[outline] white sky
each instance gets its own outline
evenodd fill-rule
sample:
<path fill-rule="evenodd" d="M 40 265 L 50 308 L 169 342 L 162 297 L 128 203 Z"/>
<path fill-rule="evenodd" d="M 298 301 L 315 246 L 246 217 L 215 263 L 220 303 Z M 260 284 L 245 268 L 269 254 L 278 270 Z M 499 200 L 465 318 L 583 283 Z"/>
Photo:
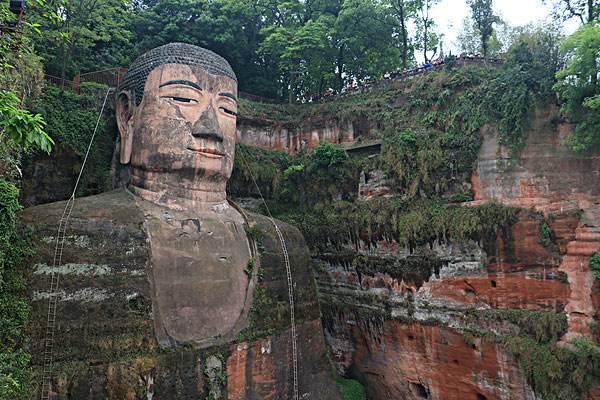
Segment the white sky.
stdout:
<path fill-rule="evenodd" d="M 461 28 L 463 19 L 470 14 L 470 10 L 466 3 L 466 0 L 441 0 L 441 2 L 432 9 L 432 16 L 437 25 L 437 31 L 444 34 L 444 52 L 446 53 L 451 50 L 453 54 L 458 54 L 456 43 L 457 35 Z M 498 15 L 511 26 L 520 26 L 525 25 L 531 22 L 542 22 L 547 19 L 550 19 L 551 8 L 551 4 L 542 4 L 542 0 L 495 0 L 492 5 L 497 16 Z M 565 33 L 572 33 L 578 26 L 577 20 L 572 20 L 565 23 Z"/>

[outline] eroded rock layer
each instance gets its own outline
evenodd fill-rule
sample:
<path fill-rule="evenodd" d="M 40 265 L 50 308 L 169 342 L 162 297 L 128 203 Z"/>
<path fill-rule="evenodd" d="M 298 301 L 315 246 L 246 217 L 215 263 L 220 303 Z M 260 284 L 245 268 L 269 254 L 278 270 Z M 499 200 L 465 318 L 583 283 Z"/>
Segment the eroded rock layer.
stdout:
<path fill-rule="evenodd" d="M 314 255 L 327 340 L 340 373 L 356 378 L 365 384 L 370 399 L 478 399 L 540 399 L 540 392 L 554 393 L 562 389 L 564 398 L 598 398 L 597 391 L 589 391 L 569 381 L 568 375 L 575 372 L 560 372 L 562 365 L 554 366 L 563 381 L 554 388 L 543 387 L 534 376 L 542 366 L 525 353 L 541 355 L 543 346 L 571 348 L 571 340 L 582 337 L 592 342 L 599 292 L 588 264 L 589 257 L 600 249 L 600 191 L 600 158 L 579 158 L 561 144 L 570 127 L 562 125 L 557 129 L 551 128 L 546 112 L 537 111 L 525 147 L 518 160 L 511 159 L 500 150 L 493 130 L 487 130 L 472 181 L 475 200 L 466 206 L 493 201 L 520 208 L 517 221 L 511 226 L 496 227 L 497 237 L 482 237 L 460 243 L 444 238 L 409 250 L 389 241 L 381 241 L 375 244 L 357 243 L 318 252 Z"/>

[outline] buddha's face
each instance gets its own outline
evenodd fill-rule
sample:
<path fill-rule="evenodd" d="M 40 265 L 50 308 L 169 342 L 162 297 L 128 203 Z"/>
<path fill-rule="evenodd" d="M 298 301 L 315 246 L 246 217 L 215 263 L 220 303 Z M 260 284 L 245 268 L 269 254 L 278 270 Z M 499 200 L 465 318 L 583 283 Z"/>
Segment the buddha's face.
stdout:
<path fill-rule="evenodd" d="M 227 182 L 231 174 L 235 147 L 237 103 L 236 98 L 237 82 L 229 77 L 210 74 L 200 67 L 177 64 L 167 64 L 158 67 L 151 71 L 146 80 L 143 98 L 139 106 L 129 106 L 134 108 L 128 123 L 128 130 L 131 135 L 124 138 L 125 142 L 129 141 L 129 149 L 126 142 L 122 149 L 121 161 L 127 162 L 127 156 L 129 152 L 131 165 L 141 170 L 152 172 L 175 172 L 181 179 L 177 184 L 183 187 L 197 187 L 199 181 L 207 184 Z"/>

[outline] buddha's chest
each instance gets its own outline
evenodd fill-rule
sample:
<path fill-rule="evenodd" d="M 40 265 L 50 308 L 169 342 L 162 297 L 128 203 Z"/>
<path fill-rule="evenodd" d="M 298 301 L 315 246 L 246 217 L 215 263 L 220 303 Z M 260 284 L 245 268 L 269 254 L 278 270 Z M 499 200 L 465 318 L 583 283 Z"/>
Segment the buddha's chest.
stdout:
<path fill-rule="evenodd" d="M 243 324 L 244 310 L 249 299 L 247 267 L 252 256 L 243 225 L 243 219 L 233 211 L 223 213 L 190 214 L 152 207 L 145 210 L 145 228 L 150 247 L 149 274 L 151 281 L 153 300 L 153 316 L 158 339 L 164 345 L 180 342 L 191 342 L 202 343 L 238 330 Z"/>

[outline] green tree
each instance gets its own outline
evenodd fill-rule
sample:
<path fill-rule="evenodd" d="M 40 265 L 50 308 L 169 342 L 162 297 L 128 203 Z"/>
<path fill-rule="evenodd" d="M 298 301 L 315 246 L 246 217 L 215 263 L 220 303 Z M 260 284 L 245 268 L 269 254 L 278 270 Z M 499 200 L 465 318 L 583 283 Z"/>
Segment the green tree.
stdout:
<path fill-rule="evenodd" d="M 559 37 L 554 29 L 548 28 L 539 28 L 534 30 L 521 33 L 515 40 L 507 52 L 505 63 L 499 74 L 491 81 L 488 89 L 482 95 L 482 99 L 489 113 L 497 120 L 500 133 L 500 142 L 511 150 L 514 156 L 524 146 L 532 108 L 536 101 L 547 102 L 553 94 L 554 75 L 558 69 L 559 61 L 558 47 Z"/>
<path fill-rule="evenodd" d="M 519 28 L 515 28 L 510 26 L 505 22 L 499 19 L 496 24 L 492 34 L 488 41 L 487 56 L 498 56 L 508 51 L 508 49 L 520 32 Z M 482 52 L 481 36 L 473 19 L 469 16 L 463 19 L 462 27 L 460 29 L 457 36 L 460 51 L 469 54 L 476 54 Z"/>
<path fill-rule="evenodd" d="M 259 50 L 262 54 L 276 58 L 279 66 L 288 79 L 289 95 L 289 103 L 293 102 L 295 95 L 309 94 L 317 89 L 321 94 L 324 88 L 324 78 L 332 67 L 321 61 L 327 60 L 326 54 L 331 53 L 327 38 L 331 36 L 330 24 L 327 24 L 327 18 L 323 17 L 316 21 L 310 20 L 304 25 L 299 27 L 279 27 L 271 29 Z"/>
<path fill-rule="evenodd" d="M 600 25 L 594 21 L 582 26 L 574 33 L 563 41 L 561 51 L 566 58 L 566 66 L 558 72 L 556 76 L 558 81 L 555 87 L 562 101 L 562 111 L 566 113 L 570 121 L 577 124 L 575 132 L 566 141 L 576 152 L 581 153 L 600 147 L 600 86 L 598 82 L 600 67 Z"/>
<path fill-rule="evenodd" d="M 466 0 L 471 10 L 473 19 L 480 36 L 481 49 L 484 57 L 487 57 L 489 48 L 489 41 L 494 31 L 493 27 L 494 23 L 498 22 L 498 17 L 494 15 L 492 7 L 492 0 Z"/>
<path fill-rule="evenodd" d="M 394 29 L 395 21 L 383 4 L 369 0 L 345 0 L 336 23 L 336 32 L 339 38 L 339 48 L 343 55 L 336 66 L 340 88 L 346 79 L 350 81 L 356 80 L 361 81 L 367 79 L 378 79 L 386 72 L 397 68 L 400 63 L 400 43 Z M 345 80 L 343 74 L 347 75 Z"/>
<path fill-rule="evenodd" d="M 127 27 L 130 25 L 127 0 L 49 0 L 44 9 L 33 9 L 31 18 L 40 24 L 43 34 L 36 41 L 36 51 L 45 58 L 45 66 L 48 73 L 59 75 L 63 79 L 70 78 L 80 71 L 87 71 L 115 67 L 128 59 L 130 31 Z M 47 9 L 56 14 L 59 18 L 47 19 L 45 14 Z"/>
<path fill-rule="evenodd" d="M 264 58 L 275 60 L 280 72 L 279 76 L 290 101 L 296 98 L 306 98 L 315 93 L 322 94 L 325 88 L 341 89 L 346 81 L 359 81 L 379 78 L 386 72 L 398 66 L 400 53 L 399 42 L 394 33 L 394 21 L 383 4 L 369 0 L 348 0 L 342 1 L 325 1 L 299 3 L 291 2 L 279 4 L 276 25 L 267 26 L 260 32 L 265 36 L 257 52 Z"/>
<path fill-rule="evenodd" d="M 430 14 L 431 8 L 439 2 L 439 0 L 417 0 L 417 9 L 418 11 L 416 21 L 417 32 L 416 36 L 416 47 L 423 51 L 424 62 L 429 62 L 434 58 L 438 50 L 438 46 L 440 45 L 440 36 L 435 31 L 435 22 Z M 429 51 L 433 51 L 433 54 L 429 55 Z"/>

